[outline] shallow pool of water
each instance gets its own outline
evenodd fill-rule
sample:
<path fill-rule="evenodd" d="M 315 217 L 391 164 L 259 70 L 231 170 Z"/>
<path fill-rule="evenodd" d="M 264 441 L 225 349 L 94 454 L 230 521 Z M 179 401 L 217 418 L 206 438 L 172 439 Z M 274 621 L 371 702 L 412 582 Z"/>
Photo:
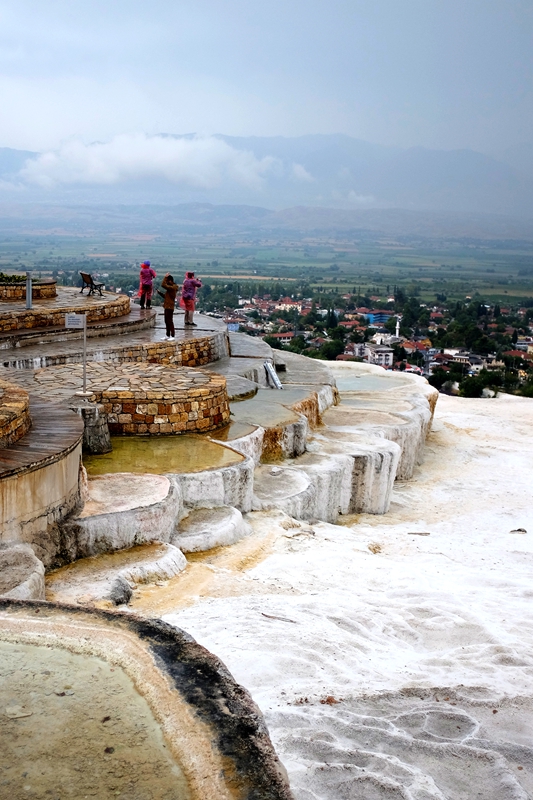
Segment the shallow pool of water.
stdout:
<path fill-rule="evenodd" d="M 202 436 L 184 435 L 182 436 L 154 437 L 116 436 L 111 438 L 113 450 L 109 454 L 84 456 L 83 461 L 89 476 L 93 476 L 119 472 L 164 474 L 169 473 L 187 473 L 219 468 L 239 463 L 243 460 L 243 456 Z"/>
<path fill-rule="evenodd" d="M 387 391 L 410 385 L 410 381 L 399 375 L 394 374 L 380 375 L 369 373 L 364 373 L 359 375 L 347 374 L 346 376 L 338 374 L 335 375 L 337 386 L 340 392 L 366 392 Z"/>
<path fill-rule="evenodd" d="M 221 441 L 232 441 L 252 433 L 257 428 L 254 425 L 247 423 L 236 421 L 232 421 L 229 425 L 209 434 L 211 438 Z"/>
<path fill-rule="evenodd" d="M 145 800 L 150 797 L 165 800 L 186 800 L 190 795 L 182 770 L 174 760 L 148 704 L 122 669 L 97 657 L 72 653 L 62 649 L 1 642 L 0 647 L 0 751 L 1 797 L 20 798 L 25 797 L 43 800 L 50 798 L 120 798 L 124 800 Z"/>

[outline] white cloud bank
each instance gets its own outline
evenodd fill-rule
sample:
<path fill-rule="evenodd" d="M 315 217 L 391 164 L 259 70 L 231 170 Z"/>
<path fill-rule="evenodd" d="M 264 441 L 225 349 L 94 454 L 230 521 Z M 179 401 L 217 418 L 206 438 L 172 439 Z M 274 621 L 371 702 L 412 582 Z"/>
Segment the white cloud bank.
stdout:
<path fill-rule="evenodd" d="M 249 151 L 237 150 L 218 138 L 210 136 L 199 136 L 178 139 L 164 136 L 148 136 L 144 134 L 124 134 L 115 136 L 110 142 L 85 144 L 79 141 L 66 142 L 59 150 L 44 153 L 37 158 L 28 161 L 19 176 L 24 182 L 47 188 L 54 188 L 63 184 L 91 184 L 112 185 L 132 180 L 144 180 L 163 179 L 173 183 L 199 189 L 212 189 L 227 182 L 234 183 L 253 189 L 260 189 L 264 178 L 270 174 L 278 174 L 282 169 L 281 161 L 269 156 L 258 159 Z"/>

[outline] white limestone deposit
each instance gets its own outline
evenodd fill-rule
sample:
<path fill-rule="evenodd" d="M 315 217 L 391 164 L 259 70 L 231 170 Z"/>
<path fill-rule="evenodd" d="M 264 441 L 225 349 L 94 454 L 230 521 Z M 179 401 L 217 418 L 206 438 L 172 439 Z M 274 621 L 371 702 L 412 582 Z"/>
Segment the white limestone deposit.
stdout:
<path fill-rule="evenodd" d="M 29 545 L 13 543 L 0 543 L 0 596 L 20 600 L 43 600 L 45 596 L 44 566 L 41 561 L 37 558 Z"/>
<path fill-rule="evenodd" d="M 231 545 L 238 541 L 251 532 L 251 528 L 244 520 L 240 511 L 234 507 L 224 506 L 216 509 L 199 509 L 191 511 L 180 523 L 178 531 L 173 538 L 172 543 L 184 553 L 207 551 L 215 547 Z"/>
<path fill-rule="evenodd" d="M 52 601 L 89 605 L 105 600 L 109 600 L 117 583 L 129 585 L 130 589 L 138 585 L 167 581 L 186 568 L 186 558 L 178 547 L 165 543 L 154 543 L 136 546 L 129 549 L 83 559 L 48 573 L 46 580 L 47 588 L 46 599 Z"/>
<path fill-rule="evenodd" d="M 88 499 L 81 513 L 61 525 L 65 550 L 69 555 L 69 561 L 156 541 L 168 542 L 174 534 L 176 522 L 182 514 L 183 504 L 181 491 L 178 484 L 161 475 L 137 475 L 129 473 L 116 473 L 93 478 L 88 483 Z"/>
<path fill-rule="evenodd" d="M 268 534 L 271 547 L 233 579 L 226 568 L 225 586 L 216 581 L 209 592 L 204 588 L 187 606 L 178 603 L 164 619 L 187 630 L 202 644 L 217 654 L 261 706 L 276 748 L 289 773 L 295 800 L 526 800 L 533 795 L 533 623 L 532 619 L 533 505 L 531 500 L 533 400 L 504 396 L 475 400 L 440 396 L 423 466 L 416 466 L 410 483 L 395 482 L 389 514 L 340 517 L 343 525 L 293 522 L 280 511 L 252 513 L 246 516 L 256 533 L 234 546 L 236 564 L 238 548 Z M 216 575 L 216 559 L 210 559 L 210 571 Z"/>

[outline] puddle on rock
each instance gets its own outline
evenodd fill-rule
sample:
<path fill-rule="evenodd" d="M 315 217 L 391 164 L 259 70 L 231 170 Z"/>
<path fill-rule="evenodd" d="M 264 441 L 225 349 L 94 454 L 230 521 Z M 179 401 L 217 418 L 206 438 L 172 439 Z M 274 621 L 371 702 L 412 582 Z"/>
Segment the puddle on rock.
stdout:
<path fill-rule="evenodd" d="M 287 425 L 298 420 L 298 415 L 286 406 L 305 398 L 306 394 L 300 390 L 294 392 L 290 390 L 285 391 L 265 390 L 259 390 L 253 398 L 235 403 L 230 404 L 231 412 L 235 421 L 265 428 L 274 428 Z"/>
<path fill-rule="evenodd" d="M 245 458 L 239 454 L 200 435 L 177 435 L 157 437 L 129 436 L 111 436 L 113 451 L 107 454 L 83 456 L 83 463 L 89 476 L 103 475 L 110 473 L 152 473 L 156 474 L 197 472 L 210 469 L 217 469 L 239 463 Z"/>
<path fill-rule="evenodd" d="M 210 434 L 211 439 L 227 442 L 233 441 L 239 439 L 252 433 L 257 429 L 257 426 L 247 423 L 237 421 L 233 421 L 228 425 Z"/>
<path fill-rule="evenodd" d="M 187 800 L 190 796 L 183 773 L 172 757 L 150 708 L 123 670 L 95 656 L 75 654 L 62 649 L 0 642 L 0 754 L 1 796 L 16 799 L 26 797 L 41 800 L 52 798 L 121 798 L 125 800 Z"/>
<path fill-rule="evenodd" d="M 337 387 L 340 392 L 365 392 L 388 391 L 413 384 L 407 379 L 398 375 L 389 373 L 383 376 L 371 373 L 363 373 L 359 375 L 350 374 L 346 376 L 336 373 L 335 376 Z"/>
<path fill-rule="evenodd" d="M 395 395 L 384 394 L 373 398 L 372 393 L 366 393 L 361 397 L 358 393 L 351 392 L 347 393 L 341 393 L 341 406 L 346 406 L 351 408 L 370 409 L 385 411 L 400 412 L 405 412 L 410 411 L 414 408 L 413 404 L 400 399 Z"/>
<path fill-rule="evenodd" d="M 329 408 L 323 416 L 323 423 L 333 429 L 337 427 L 354 426 L 360 428 L 378 428 L 385 425 L 392 425 L 399 426 L 407 424 L 408 420 L 387 411 L 364 408 L 360 409 L 342 404 L 337 406 Z"/>

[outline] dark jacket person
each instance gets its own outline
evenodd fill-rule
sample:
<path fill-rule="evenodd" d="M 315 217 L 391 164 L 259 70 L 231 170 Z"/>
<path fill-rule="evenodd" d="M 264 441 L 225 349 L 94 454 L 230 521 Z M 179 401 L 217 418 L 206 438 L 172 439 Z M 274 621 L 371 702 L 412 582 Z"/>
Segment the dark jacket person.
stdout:
<path fill-rule="evenodd" d="M 175 284 L 171 275 L 167 273 L 164 278 L 161 284 L 161 288 L 165 290 L 164 294 L 159 289 L 158 292 L 164 299 L 163 303 L 166 332 L 165 340 L 174 341 L 175 337 L 175 329 L 173 321 L 173 317 L 175 306 L 177 292 L 179 291 L 179 286 Z"/>

